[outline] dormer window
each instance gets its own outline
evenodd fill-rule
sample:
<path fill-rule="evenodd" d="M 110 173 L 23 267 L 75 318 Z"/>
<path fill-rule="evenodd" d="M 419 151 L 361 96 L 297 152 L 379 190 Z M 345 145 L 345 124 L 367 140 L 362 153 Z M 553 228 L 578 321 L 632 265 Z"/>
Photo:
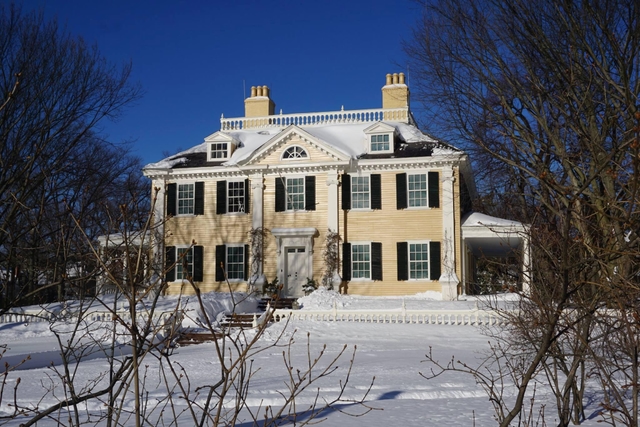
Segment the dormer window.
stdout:
<path fill-rule="evenodd" d="M 284 160 L 288 160 L 303 159 L 308 158 L 308 154 L 307 153 L 302 147 L 298 146 L 291 146 L 285 150 L 282 156 L 283 161 Z"/>
<path fill-rule="evenodd" d="M 389 134 L 379 134 L 370 136 L 371 140 L 371 152 L 386 152 L 390 151 L 390 138 Z"/>
<path fill-rule="evenodd" d="M 239 145 L 239 142 L 235 140 L 229 135 L 222 132 L 217 132 L 204 139 L 207 144 L 207 161 L 219 161 L 229 159 L 233 153 L 234 149 Z"/>
<path fill-rule="evenodd" d="M 378 122 L 364 130 L 367 139 L 366 140 L 367 146 L 365 151 L 375 154 L 386 153 L 394 153 L 394 140 L 395 128 L 392 126 L 383 122 Z"/>
<path fill-rule="evenodd" d="M 228 143 L 211 143 L 210 146 L 210 159 L 224 159 L 228 158 Z"/>

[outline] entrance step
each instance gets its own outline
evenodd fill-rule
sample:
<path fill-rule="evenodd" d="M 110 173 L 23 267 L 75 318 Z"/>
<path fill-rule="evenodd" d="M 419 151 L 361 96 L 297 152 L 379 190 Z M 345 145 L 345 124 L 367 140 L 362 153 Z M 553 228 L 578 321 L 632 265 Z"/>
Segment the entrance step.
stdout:
<path fill-rule="evenodd" d="M 292 309 L 293 304 L 298 298 L 262 298 L 258 303 L 258 310 L 265 311 L 267 307 L 267 304 L 269 304 L 271 308 L 280 309 Z"/>
<path fill-rule="evenodd" d="M 228 314 L 222 319 L 220 323 L 220 327 L 225 329 L 232 328 L 250 329 L 254 327 L 253 326 L 254 319 L 256 319 L 261 315 L 257 313 L 247 313 L 243 314 L 233 313 L 232 314 Z"/>
<path fill-rule="evenodd" d="M 177 344 L 180 346 L 184 346 L 198 344 L 215 341 L 223 336 L 222 332 L 217 333 L 205 332 L 185 332 L 180 334 L 180 336 L 177 340 Z"/>

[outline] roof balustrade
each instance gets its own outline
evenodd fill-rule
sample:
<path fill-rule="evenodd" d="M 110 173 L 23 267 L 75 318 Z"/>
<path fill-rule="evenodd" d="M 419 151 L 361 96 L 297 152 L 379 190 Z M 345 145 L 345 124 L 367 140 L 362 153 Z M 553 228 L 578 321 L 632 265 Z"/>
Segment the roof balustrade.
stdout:
<path fill-rule="evenodd" d="M 302 126 L 316 126 L 338 124 L 352 124 L 383 121 L 390 121 L 408 123 L 413 123 L 413 119 L 408 107 L 394 109 L 383 109 L 345 110 L 326 112 L 283 114 L 259 117 L 221 118 L 221 130 L 226 131 L 262 128 L 284 128 L 291 125 Z"/>

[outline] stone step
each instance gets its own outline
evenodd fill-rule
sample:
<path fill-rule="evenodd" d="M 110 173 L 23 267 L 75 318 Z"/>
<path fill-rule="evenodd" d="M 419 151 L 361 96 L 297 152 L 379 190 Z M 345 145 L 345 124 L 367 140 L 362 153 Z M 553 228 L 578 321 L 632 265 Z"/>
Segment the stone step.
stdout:
<path fill-rule="evenodd" d="M 241 314 L 233 313 L 224 317 L 220 323 L 221 328 L 240 328 L 249 329 L 253 327 L 254 318 L 256 319 L 262 314 L 256 313 L 247 313 Z"/>
<path fill-rule="evenodd" d="M 293 304 L 298 298 L 262 298 L 258 304 L 258 309 L 264 311 L 266 310 L 267 304 L 269 304 L 271 308 L 280 309 L 292 309 Z"/>
<path fill-rule="evenodd" d="M 177 341 L 177 345 L 183 346 L 199 344 L 207 342 L 211 342 L 216 340 L 222 337 L 224 335 L 221 333 L 199 332 L 186 332 L 181 334 Z"/>

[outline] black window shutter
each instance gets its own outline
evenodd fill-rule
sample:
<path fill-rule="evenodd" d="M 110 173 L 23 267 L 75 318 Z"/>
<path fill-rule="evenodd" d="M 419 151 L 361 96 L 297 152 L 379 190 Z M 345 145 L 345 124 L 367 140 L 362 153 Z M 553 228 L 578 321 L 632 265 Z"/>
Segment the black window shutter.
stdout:
<path fill-rule="evenodd" d="M 215 280 L 219 282 L 225 280 L 224 268 L 226 269 L 226 245 L 216 245 L 216 253 L 215 260 L 216 264 L 215 269 Z"/>
<path fill-rule="evenodd" d="M 203 246 L 197 246 L 197 245 L 193 247 L 193 282 L 203 282 Z"/>
<path fill-rule="evenodd" d="M 194 207 L 194 215 L 204 215 L 204 182 L 195 182 L 195 191 L 194 196 L 195 194 Z"/>
<path fill-rule="evenodd" d="M 372 264 L 371 266 L 372 270 L 372 280 L 383 280 L 382 269 L 382 243 L 378 242 L 372 242 L 371 245 L 372 258 L 371 256 Z"/>
<path fill-rule="evenodd" d="M 371 202 L 371 209 L 382 209 L 381 202 L 381 174 L 374 174 L 370 176 L 370 186 L 371 194 L 370 192 Z"/>
<path fill-rule="evenodd" d="M 245 179 L 244 194 L 244 212 L 248 214 L 249 212 L 250 214 L 250 192 L 251 188 L 249 179 Z"/>
<path fill-rule="evenodd" d="M 216 201 L 216 214 L 225 214 L 227 209 L 227 181 L 223 180 L 224 181 L 218 181 L 216 185 L 217 194 Z"/>
<path fill-rule="evenodd" d="M 409 279 L 408 270 L 408 242 L 397 242 L 397 279 L 400 281 L 404 281 Z"/>
<path fill-rule="evenodd" d="M 286 209 L 286 203 L 285 182 L 284 184 L 285 178 L 277 177 L 275 180 L 276 199 L 275 202 L 275 212 L 284 212 Z"/>
<path fill-rule="evenodd" d="M 177 183 L 172 183 L 167 185 L 167 203 L 166 212 L 168 216 L 176 216 L 177 200 Z"/>
<path fill-rule="evenodd" d="M 440 248 L 441 246 L 440 242 L 430 242 L 429 247 L 430 257 L 429 261 L 430 277 L 431 280 L 438 280 L 441 274 L 441 252 Z"/>
<path fill-rule="evenodd" d="M 439 200 L 439 174 L 436 170 L 435 172 L 428 172 L 428 201 L 429 207 L 438 208 L 440 207 Z"/>
<path fill-rule="evenodd" d="M 342 272 L 342 279 L 347 281 L 351 280 L 351 243 L 343 243 Z"/>
<path fill-rule="evenodd" d="M 315 192 L 316 176 L 305 176 L 305 210 L 312 211 L 316 210 L 316 198 Z"/>
<path fill-rule="evenodd" d="M 396 175 L 396 195 L 397 209 L 406 209 L 408 205 L 407 202 L 407 173 L 401 173 Z"/>
<path fill-rule="evenodd" d="M 249 274 L 249 245 L 244 245 L 244 280 L 248 282 Z"/>
<path fill-rule="evenodd" d="M 165 263 L 166 267 L 165 268 L 166 272 L 165 279 L 168 282 L 175 281 L 175 270 L 176 252 L 176 248 L 173 246 L 167 246 L 165 249 Z"/>
<path fill-rule="evenodd" d="M 351 176 L 348 174 L 342 174 L 342 185 L 341 183 L 342 190 L 342 196 L 341 200 L 342 204 L 342 209 L 347 210 L 351 209 Z"/>

